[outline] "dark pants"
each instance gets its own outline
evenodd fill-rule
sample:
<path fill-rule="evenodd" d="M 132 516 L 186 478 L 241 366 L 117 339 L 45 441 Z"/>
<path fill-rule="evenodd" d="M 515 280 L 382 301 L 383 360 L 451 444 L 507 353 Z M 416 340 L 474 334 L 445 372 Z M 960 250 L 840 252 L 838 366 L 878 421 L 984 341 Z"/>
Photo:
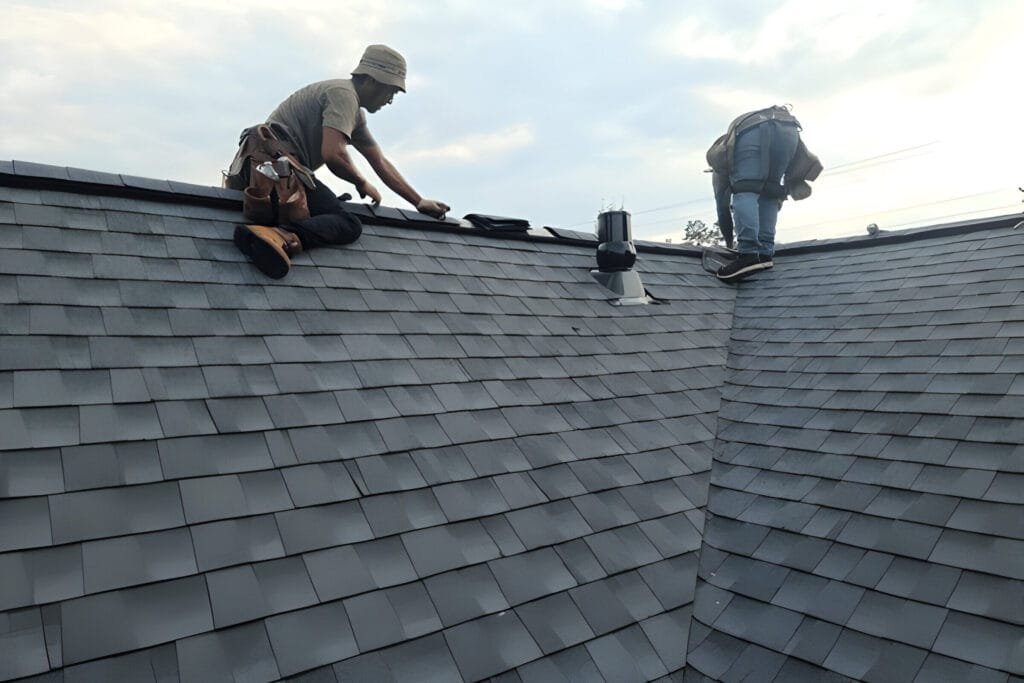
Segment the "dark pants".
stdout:
<path fill-rule="evenodd" d="M 358 218 L 346 211 L 333 191 L 317 178 L 314 189 L 305 188 L 311 217 L 307 219 L 287 224 L 282 226 L 298 235 L 304 249 L 327 245 L 347 244 L 356 241 L 361 235 L 362 226 Z"/>

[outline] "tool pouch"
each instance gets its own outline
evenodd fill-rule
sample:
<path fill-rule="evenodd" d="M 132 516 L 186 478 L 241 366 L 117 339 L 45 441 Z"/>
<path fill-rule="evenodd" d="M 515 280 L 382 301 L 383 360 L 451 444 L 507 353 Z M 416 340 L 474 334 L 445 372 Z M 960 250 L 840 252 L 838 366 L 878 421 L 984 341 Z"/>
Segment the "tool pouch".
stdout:
<path fill-rule="evenodd" d="M 224 176 L 224 187 L 243 190 L 243 215 L 247 221 L 261 225 L 279 225 L 303 220 L 310 217 L 305 188 L 315 188 L 313 173 L 299 161 L 291 145 L 276 135 L 270 126 L 264 124 L 244 130 L 241 135 L 239 149 L 228 171 Z"/>

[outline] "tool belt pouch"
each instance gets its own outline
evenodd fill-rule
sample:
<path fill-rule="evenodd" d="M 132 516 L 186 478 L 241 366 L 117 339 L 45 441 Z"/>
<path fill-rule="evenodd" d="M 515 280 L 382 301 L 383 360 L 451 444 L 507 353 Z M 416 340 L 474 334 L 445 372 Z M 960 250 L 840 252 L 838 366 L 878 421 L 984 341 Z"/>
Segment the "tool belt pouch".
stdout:
<path fill-rule="evenodd" d="M 263 225 L 277 225 L 300 221 L 310 217 L 305 189 L 315 187 L 313 173 L 298 160 L 291 145 L 277 137 L 268 125 L 260 125 L 243 131 L 238 152 L 224 178 L 225 187 L 243 190 L 243 215 L 248 222 Z"/>

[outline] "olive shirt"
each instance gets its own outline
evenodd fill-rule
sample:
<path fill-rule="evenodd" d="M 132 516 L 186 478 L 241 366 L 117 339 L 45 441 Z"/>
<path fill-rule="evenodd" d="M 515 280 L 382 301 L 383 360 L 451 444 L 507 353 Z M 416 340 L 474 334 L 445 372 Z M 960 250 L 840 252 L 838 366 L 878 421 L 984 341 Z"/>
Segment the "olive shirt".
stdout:
<path fill-rule="evenodd" d="M 326 126 L 342 132 L 351 143 L 367 145 L 373 144 L 374 140 L 367 126 L 365 112 L 360 108 L 357 94 L 350 79 L 332 79 L 307 85 L 291 95 L 275 109 L 266 122 L 283 127 L 291 141 L 297 148 L 301 161 L 314 171 L 325 163 L 321 150 L 323 138 L 322 127 Z"/>

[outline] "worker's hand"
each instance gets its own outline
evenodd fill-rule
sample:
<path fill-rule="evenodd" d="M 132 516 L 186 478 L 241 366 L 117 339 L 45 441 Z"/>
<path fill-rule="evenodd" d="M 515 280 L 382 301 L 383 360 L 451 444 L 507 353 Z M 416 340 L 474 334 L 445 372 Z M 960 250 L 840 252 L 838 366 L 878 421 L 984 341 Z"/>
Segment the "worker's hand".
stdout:
<path fill-rule="evenodd" d="M 381 196 L 376 187 L 364 178 L 356 185 L 356 189 L 361 198 L 369 197 L 373 205 L 379 205 L 381 202 Z"/>
<path fill-rule="evenodd" d="M 418 203 L 416 206 L 417 211 L 438 219 L 444 219 L 446 214 L 450 209 L 448 205 L 439 201 L 423 198 Z"/>

